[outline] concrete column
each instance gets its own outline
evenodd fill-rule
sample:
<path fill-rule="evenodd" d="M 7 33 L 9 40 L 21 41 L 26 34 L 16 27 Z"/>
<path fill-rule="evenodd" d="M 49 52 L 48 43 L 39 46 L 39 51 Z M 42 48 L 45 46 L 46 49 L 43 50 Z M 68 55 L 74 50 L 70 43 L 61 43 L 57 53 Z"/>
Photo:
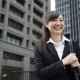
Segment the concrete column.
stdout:
<path fill-rule="evenodd" d="M 29 15 L 31 16 L 31 20 L 30 33 L 30 41 L 29 39 L 30 43 L 29 46 L 31 50 L 32 48 L 32 37 L 33 25 L 33 14 Z M 30 0 L 31 4 L 31 12 L 33 12 L 34 3 L 33 0 Z"/>
<path fill-rule="evenodd" d="M 0 14 L 1 12 L 2 4 L 2 0 L 0 0 Z"/>
<path fill-rule="evenodd" d="M 6 9 L 5 7 L 6 11 L 6 12 L 4 24 L 5 25 L 3 35 L 3 40 L 6 41 L 7 32 L 8 24 L 8 20 L 9 10 L 10 0 L 6 0 Z"/>
<path fill-rule="evenodd" d="M 30 69 L 30 58 L 25 56 L 23 62 L 24 62 L 24 66 L 23 71 L 29 71 Z"/>
<path fill-rule="evenodd" d="M 25 2 L 24 8 L 25 6 L 25 10 L 24 19 L 23 19 L 25 23 L 23 28 L 23 32 L 24 36 L 22 42 L 22 47 L 26 47 L 26 37 L 25 37 L 27 34 L 27 23 L 26 25 L 27 20 L 27 16 L 28 10 L 27 12 L 27 7 L 28 3 L 27 5 L 27 0 Z"/>
<path fill-rule="evenodd" d="M 2 0 L 0 0 L 0 19 L 1 17 L 1 12 Z"/>
<path fill-rule="evenodd" d="M 2 66 L 3 56 L 3 52 L 0 48 L 0 80 L 1 80 L 1 76 Z"/>

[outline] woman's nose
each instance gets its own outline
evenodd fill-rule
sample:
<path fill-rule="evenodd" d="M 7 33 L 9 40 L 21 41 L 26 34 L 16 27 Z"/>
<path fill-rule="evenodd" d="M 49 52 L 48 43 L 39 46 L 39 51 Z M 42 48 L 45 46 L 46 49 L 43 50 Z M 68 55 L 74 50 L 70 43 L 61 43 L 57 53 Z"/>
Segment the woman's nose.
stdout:
<path fill-rule="evenodd" d="M 60 25 L 60 21 L 58 20 L 56 23 L 56 25 Z"/>

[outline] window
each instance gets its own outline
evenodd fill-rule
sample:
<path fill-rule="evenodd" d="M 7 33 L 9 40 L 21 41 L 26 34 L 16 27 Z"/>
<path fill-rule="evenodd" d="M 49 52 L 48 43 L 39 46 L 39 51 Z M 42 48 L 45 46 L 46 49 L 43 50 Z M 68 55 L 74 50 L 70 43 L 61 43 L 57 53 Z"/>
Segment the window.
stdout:
<path fill-rule="evenodd" d="M 68 26 L 68 32 L 70 32 L 70 26 Z"/>
<path fill-rule="evenodd" d="M 12 40 L 10 39 L 13 39 L 9 36 L 7 36 L 7 42 L 12 42 Z"/>
<path fill-rule="evenodd" d="M 30 15 L 28 15 L 28 22 L 30 22 Z"/>
<path fill-rule="evenodd" d="M 46 7 L 46 13 L 48 11 L 48 7 Z"/>
<path fill-rule="evenodd" d="M 68 19 L 68 26 L 70 23 L 70 19 Z"/>
<path fill-rule="evenodd" d="M 0 39 L 2 39 L 2 36 L 3 32 L 4 31 L 0 30 Z"/>
<path fill-rule="evenodd" d="M 42 27 L 42 23 L 41 23 L 35 19 L 33 19 L 33 25 L 41 29 Z"/>
<path fill-rule="evenodd" d="M 32 50 L 35 50 L 35 43 L 32 42 Z"/>
<path fill-rule="evenodd" d="M 31 28 L 27 27 L 27 32 L 28 36 L 30 33 L 30 29 Z"/>
<path fill-rule="evenodd" d="M 30 64 L 34 64 L 34 58 L 30 58 Z"/>
<path fill-rule="evenodd" d="M 4 16 L 5 15 L 1 14 L 0 22 L 3 23 L 4 23 Z"/>
<path fill-rule="evenodd" d="M 9 19 L 8 24 L 8 26 L 18 30 L 21 31 L 23 30 L 23 25 L 11 19 Z"/>
<path fill-rule="evenodd" d="M 20 41 L 16 39 L 15 43 L 16 45 L 20 45 Z"/>
<path fill-rule="evenodd" d="M 12 43 L 15 44 L 16 43 L 16 39 L 14 38 L 12 38 Z"/>
<path fill-rule="evenodd" d="M 6 0 L 2 0 L 2 8 L 5 8 L 6 6 Z"/>
<path fill-rule="evenodd" d="M 23 18 L 24 14 L 24 13 L 11 5 L 10 6 L 10 10 L 9 11 L 15 15 L 21 18 Z"/>
<path fill-rule="evenodd" d="M 27 40 L 26 43 L 26 47 L 29 47 L 29 40 Z"/>
<path fill-rule="evenodd" d="M 48 2 L 48 0 L 45 1 Z"/>
<path fill-rule="evenodd" d="M 20 4 L 20 5 L 24 6 L 25 2 L 25 0 L 14 0 L 15 2 Z"/>
<path fill-rule="evenodd" d="M 34 4 L 35 3 L 40 7 L 42 8 L 43 7 L 43 3 L 42 3 L 38 0 L 34 0 Z"/>
<path fill-rule="evenodd" d="M 34 7 L 33 11 L 35 14 L 41 18 L 42 18 L 43 14 L 35 8 Z"/>
<path fill-rule="evenodd" d="M 40 39 L 41 38 L 41 34 L 33 30 L 32 35 L 33 38 Z"/>
<path fill-rule="evenodd" d="M 22 61 L 23 60 L 23 56 L 12 53 L 8 52 L 4 52 L 3 55 L 3 59 L 9 59 L 18 61 Z"/>
<path fill-rule="evenodd" d="M 21 38 L 11 35 L 8 35 L 6 41 L 12 43 L 12 44 L 21 45 Z"/>
<path fill-rule="evenodd" d="M 31 4 L 28 4 L 28 10 L 31 10 Z"/>

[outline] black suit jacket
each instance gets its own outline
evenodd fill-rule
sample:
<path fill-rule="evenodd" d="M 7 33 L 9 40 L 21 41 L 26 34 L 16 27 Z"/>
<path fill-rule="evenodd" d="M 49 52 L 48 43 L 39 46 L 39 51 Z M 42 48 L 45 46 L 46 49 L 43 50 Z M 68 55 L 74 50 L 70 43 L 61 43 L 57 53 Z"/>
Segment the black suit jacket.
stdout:
<path fill-rule="evenodd" d="M 74 80 L 74 77 L 73 70 L 70 65 L 64 66 L 63 65 L 62 60 L 59 59 L 56 49 L 55 49 L 53 44 L 52 43 L 48 43 L 47 45 L 46 43 L 46 47 L 48 52 L 47 54 L 42 52 L 43 53 L 39 53 L 37 46 L 35 48 L 34 60 L 36 72 L 38 77 L 39 77 L 40 80 Z M 62 59 L 65 58 L 69 53 L 70 55 L 70 49 L 69 42 L 67 41 L 65 41 L 65 45 L 63 53 Z M 79 62 L 80 60 L 79 47 L 77 42 L 75 41 L 73 41 L 73 44 L 74 48 L 73 48 L 75 53 L 76 53 L 77 58 L 78 56 Z"/>

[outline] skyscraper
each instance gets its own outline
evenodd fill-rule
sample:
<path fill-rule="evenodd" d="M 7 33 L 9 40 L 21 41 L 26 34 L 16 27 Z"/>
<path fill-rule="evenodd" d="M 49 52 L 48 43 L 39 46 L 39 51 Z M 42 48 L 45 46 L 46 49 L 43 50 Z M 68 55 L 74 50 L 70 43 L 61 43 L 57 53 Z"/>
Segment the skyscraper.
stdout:
<path fill-rule="evenodd" d="M 42 30 L 43 23 L 45 19 L 45 14 L 50 11 L 50 0 L 0 0 L 0 76 L 2 73 L 2 77 L 3 76 L 12 71 L 22 70 L 29 71 L 34 71 L 34 49 L 36 41 L 40 39 L 41 38 Z"/>
<path fill-rule="evenodd" d="M 64 20 L 65 24 L 65 28 L 64 33 L 66 36 L 66 37 L 70 38 L 70 34 L 71 34 L 71 38 L 74 40 L 77 40 L 79 43 L 80 46 L 80 35 L 79 37 L 80 33 L 80 25 L 79 27 L 80 23 L 80 12 L 79 14 L 80 8 L 80 0 L 58 0 L 60 1 L 56 0 L 55 3 L 56 1 L 56 10 L 60 11 L 62 13 Z"/>

